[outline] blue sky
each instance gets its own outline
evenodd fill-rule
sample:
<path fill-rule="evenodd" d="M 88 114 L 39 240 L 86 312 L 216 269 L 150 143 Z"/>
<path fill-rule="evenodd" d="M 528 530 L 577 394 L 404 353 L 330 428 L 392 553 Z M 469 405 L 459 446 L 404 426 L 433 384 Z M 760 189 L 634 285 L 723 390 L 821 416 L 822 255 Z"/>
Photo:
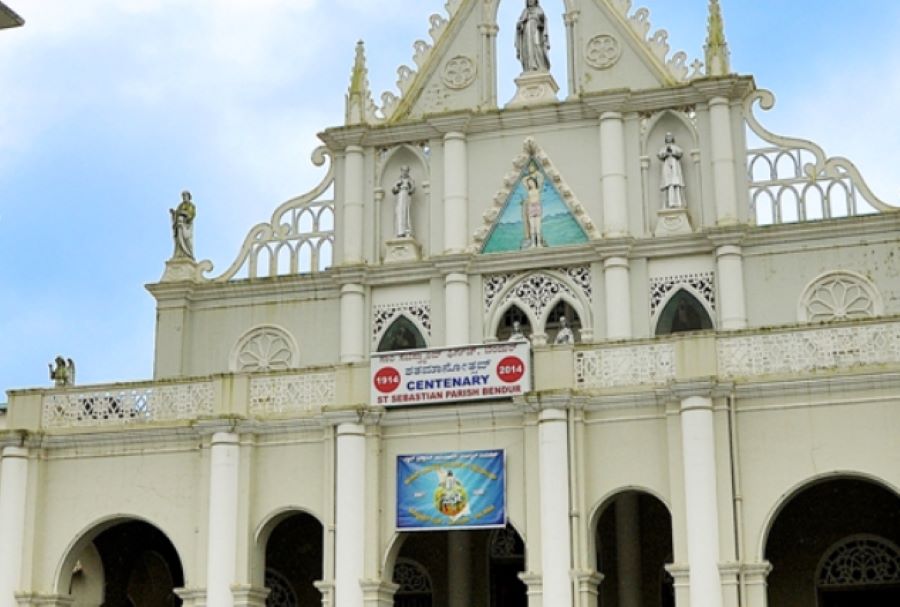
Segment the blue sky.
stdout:
<path fill-rule="evenodd" d="M 79 383 L 136 380 L 152 376 L 155 302 L 142 286 L 158 280 L 171 250 L 168 209 L 178 204 L 180 190 L 191 189 L 198 207 L 195 247 L 198 257 L 211 259 L 221 271 L 231 264 L 249 228 L 268 217 L 277 204 L 318 184 L 321 172 L 308 162 L 318 130 L 341 123 L 355 40 L 366 40 L 373 92 L 393 89 L 398 64 L 412 64 L 412 41 L 427 38 L 428 16 L 444 8 L 441 0 L 21 0 L 3 0 L 27 20 L 24 28 L 0 31 L 0 385 L 1 390 L 48 385 L 46 365 L 58 352 L 77 361 Z M 722 0 L 734 70 L 755 75 L 758 86 L 775 91 L 779 102 L 762 122 L 777 133 L 813 139 L 829 153 L 853 159 L 881 198 L 900 204 L 900 122 L 894 113 L 900 106 L 900 4 L 893 0 L 842 2 L 835 0 Z M 654 28 L 668 29 L 671 48 L 702 56 L 707 0 L 645 0 Z M 511 79 L 517 74 L 510 30 L 523 3 L 506 0 L 501 7 L 501 101 L 512 97 Z M 551 23 L 554 71 L 564 83 L 562 0 L 542 0 Z"/>

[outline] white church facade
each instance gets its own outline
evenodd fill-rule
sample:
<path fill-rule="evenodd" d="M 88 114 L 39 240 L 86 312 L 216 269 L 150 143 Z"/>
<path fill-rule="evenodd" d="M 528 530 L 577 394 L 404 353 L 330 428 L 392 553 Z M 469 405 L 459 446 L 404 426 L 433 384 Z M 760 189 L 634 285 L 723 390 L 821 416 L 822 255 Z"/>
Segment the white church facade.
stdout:
<path fill-rule="evenodd" d="M 286 202 L 250 231 L 234 263 L 220 274 L 195 254 L 193 201 L 187 192 L 172 213 L 174 252 L 160 281 L 147 287 L 158 303 L 154 377 L 146 382 L 76 386 L 60 360 L 54 388 L 11 391 L 0 435 L 0 607 L 264 607 L 824 607 L 900 605 L 900 213 L 870 190 L 852 162 L 827 156 L 815 143 L 770 133 L 757 118 L 775 99 L 746 76 L 732 74 L 719 3 L 711 0 L 703 60 L 669 52 L 665 31 L 651 32 L 648 12 L 624 0 L 566 0 L 563 20 L 528 0 L 517 23 L 497 23 L 499 0 L 448 0 L 446 13 L 429 17 L 430 41 L 416 41 L 414 67 L 399 68 L 399 92 L 372 98 L 362 44 L 356 49 L 344 125 L 324 130 L 313 160 L 325 176 L 310 192 Z M 500 26 L 514 29 L 521 70 L 514 99 L 498 99 L 498 39 Z M 566 46 L 567 65 L 548 69 L 546 27 L 554 19 L 554 44 Z M 561 100 L 553 74 L 565 74 L 569 95 Z"/>

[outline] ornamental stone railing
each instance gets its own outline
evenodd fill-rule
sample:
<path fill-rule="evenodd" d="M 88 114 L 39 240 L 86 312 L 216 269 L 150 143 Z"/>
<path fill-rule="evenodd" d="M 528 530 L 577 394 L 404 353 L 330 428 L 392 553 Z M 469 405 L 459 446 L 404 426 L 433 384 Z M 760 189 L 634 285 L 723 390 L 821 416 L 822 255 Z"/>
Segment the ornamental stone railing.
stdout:
<path fill-rule="evenodd" d="M 214 410 L 214 385 L 212 381 L 158 385 L 146 384 L 77 390 L 73 389 L 47 394 L 43 398 L 42 424 L 45 428 L 94 427 L 191 420 L 206 415 L 211 415 Z"/>
<path fill-rule="evenodd" d="M 336 380 L 334 372 L 321 372 L 298 375 L 285 375 L 258 377 L 252 378 L 250 382 L 249 411 L 255 416 L 297 413 L 310 413 L 320 410 L 325 405 L 329 405 L 335 403 L 335 394 Z"/>
<path fill-rule="evenodd" d="M 764 378 L 798 377 L 833 372 L 844 372 L 900 364 L 900 319 L 765 329 L 728 333 L 683 334 L 661 340 L 602 345 L 581 345 L 575 353 L 574 369 L 576 390 L 600 390 L 662 386 L 673 380 L 691 378 L 699 368 L 705 369 L 707 376 L 715 376 L 724 381 L 751 381 Z M 696 352 L 703 352 L 706 359 L 698 366 Z M 701 341 L 705 342 L 701 348 L 696 345 Z"/>

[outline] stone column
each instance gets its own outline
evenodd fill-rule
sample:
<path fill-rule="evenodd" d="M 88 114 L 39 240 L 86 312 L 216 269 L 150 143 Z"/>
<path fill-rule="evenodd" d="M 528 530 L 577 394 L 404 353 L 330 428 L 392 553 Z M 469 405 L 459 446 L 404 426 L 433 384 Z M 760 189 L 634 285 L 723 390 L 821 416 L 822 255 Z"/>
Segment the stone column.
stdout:
<path fill-rule="evenodd" d="M 481 71 L 482 77 L 480 78 L 482 90 L 482 105 L 489 108 L 493 108 L 497 106 L 497 74 L 495 56 L 496 58 L 496 40 L 499 27 L 494 24 L 487 23 L 479 25 L 479 31 L 482 37 L 482 60 Z"/>
<path fill-rule="evenodd" d="M 575 29 L 580 14 L 580 10 L 574 10 L 564 13 L 564 19 L 566 30 L 567 58 L 567 69 L 568 99 L 574 99 L 578 97 L 576 72 Z"/>
<path fill-rule="evenodd" d="M 451 132 L 444 135 L 444 252 L 449 253 L 465 252 L 468 240 L 467 236 L 468 216 L 468 189 L 467 148 L 466 137 L 463 133 Z"/>
<path fill-rule="evenodd" d="M 600 162 L 603 208 L 603 235 L 607 237 L 618 237 L 628 235 L 628 223 L 627 189 L 625 165 L 625 148 L 624 123 L 622 114 L 617 112 L 604 112 L 600 118 L 600 145 L 601 157 Z"/>
<path fill-rule="evenodd" d="M 342 363 L 352 363 L 362 361 L 364 357 L 364 345 L 365 291 L 363 286 L 358 284 L 346 284 L 341 287 L 340 306 L 340 359 Z"/>
<path fill-rule="evenodd" d="M 473 602 L 472 591 L 472 570 L 471 533 L 461 530 L 450 530 L 448 535 L 447 573 L 448 591 L 448 607 L 471 607 Z"/>
<path fill-rule="evenodd" d="M 723 607 L 722 590 L 719 569 L 719 538 L 713 408 L 712 399 L 706 396 L 688 396 L 681 401 L 680 413 L 682 432 L 682 446 L 687 534 L 688 560 L 690 575 L 690 586 L 691 607 Z"/>
<path fill-rule="evenodd" d="M 461 273 L 450 273 L 445 278 L 445 344 L 449 346 L 464 345 L 469 343 L 469 288 L 468 277 Z"/>
<path fill-rule="evenodd" d="M 747 328 L 742 251 L 741 246 L 731 245 L 724 245 L 716 248 L 717 269 L 719 288 L 718 294 L 720 302 L 721 329 L 728 330 L 737 330 Z"/>
<path fill-rule="evenodd" d="M 344 166 L 344 195 L 343 224 L 340 228 L 339 233 L 343 243 L 343 264 L 354 264 L 363 262 L 364 222 L 364 151 L 362 147 L 356 146 L 348 146 L 345 151 Z"/>
<path fill-rule="evenodd" d="M 745 578 L 746 598 L 746 607 L 767 607 L 767 578 L 772 569 L 772 565 L 766 561 L 759 563 L 752 563 L 744 566 L 743 573 Z"/>
<path fill-rule="evenodd" d="M 543 605 L 550 607 L 572 607 L 572 582 L 570 578 L 571 546 L 569 519 L 568 454 L 567 417 L 565 409 L 550 408 L 541 411 L 539 421 L 539 464 L 541 543 L 541 562 L 543 570 Z"/>
<path fill-rule="evenodd" d="M 606 330 L 608 339 L 626 339 L 632 337 L 632 330 L 629 263 L 627 258 L 615 256 L 604 259 L 604 269 L 606 309 Z"/>
<path fill-rule="evenodd" d="M 640 538 L 641 538 L 638 495 L 632 491 L 623 494 L 616 499 L 615 509 L 616 521 L 616 540 L 618 568 L 618 589 L 619 607 L 642 607 L 642 564 Z"/>
<path fill-rule="evenodd" d="M 717 225 L 731 225 L 738 222 L 736 190 L 735 163 L 729 99 L 716 97 L 709 101 L 711 142 L 714 188 L 716 203 Z"/>
<path fill-rule="evenodd" d="M 365 574 L 365 481 L 366 449 L 365 428 L 362 424 L 342 423 L 337 426 L 335 491 L 336 527 L 335 550 L 335 607 L 364 607 L 362 583 Z"/>
<path fill-rule="evenodd" d="M 234 603 L 231 587 L 235 580 L 235 575 L 237 552 L 237 527 L 239 488 L 239 435 L 228 432 L 218 432 L 212 435 L 210 450 L 210 467 L 208 523 L 207 584 L 207 605 L 213 606 L 232 607 Z"/>
<path fill-rule="evenodd" d="M 26 507 L 28 476 L 28 449 L 20 447 L 8 446 L 3 448 L 0 463 L 0 607 L 17 607 L 15 592 L 19 590 L 21 563 L 23 559 L 26 518 Z"/>

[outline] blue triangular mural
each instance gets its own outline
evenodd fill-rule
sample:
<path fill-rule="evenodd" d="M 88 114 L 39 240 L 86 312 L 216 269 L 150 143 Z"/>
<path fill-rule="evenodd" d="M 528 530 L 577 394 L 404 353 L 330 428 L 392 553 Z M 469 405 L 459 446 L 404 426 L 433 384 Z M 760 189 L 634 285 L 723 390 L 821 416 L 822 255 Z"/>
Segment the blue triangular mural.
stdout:
<path fill-rule="evenodd" d="M 532 158 L 522 170 L 487 238 L 482 253 L 499 253 L 535 248 L 564 246 L 584 243 L 588 241 L 587 235 L 544 170 Z"/>

